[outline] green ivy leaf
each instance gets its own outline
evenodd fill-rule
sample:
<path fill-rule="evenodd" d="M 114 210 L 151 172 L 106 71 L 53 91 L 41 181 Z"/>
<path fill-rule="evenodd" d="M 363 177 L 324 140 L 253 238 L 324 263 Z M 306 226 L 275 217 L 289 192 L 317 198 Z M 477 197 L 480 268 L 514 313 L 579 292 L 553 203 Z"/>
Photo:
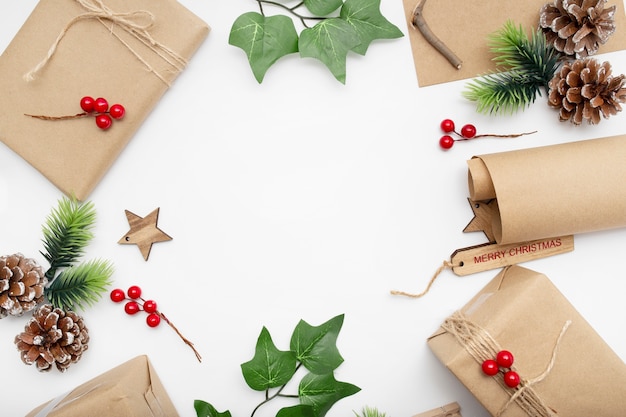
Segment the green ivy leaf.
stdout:
<path fill-rule="evenodd" d="M 316 417 L 314 409 L 311 405 L 301 404 L 297 405 L 280 409 L 276 415 L 276 417 Z"/>
<path fill-rule="evenodd" d="M 310 325 L 301 319 L 294 330 L 290 343 L 290 349 L 294 352 L 296 357 L 310 372 L 318 374 L 323 374 L 331 372 L 341 364 L 343 360 L 337 348 L 336 343 L 338 335 L 343 323 L 344 315 L 339 315 L 316 327 Z"/>
<path fill-rule="evenodd" d="M 364 56 L 372 40 L 379 39 L 392 39 L 402 37 L 403 33 L 394 25 L 387 20 L 380 12 L 380 0 L 346 0 L 340 12 L 340 17 L 352 25 L 362 42 L 351 50 Z"/>
<path fill-rule="evenodd" d="M 307 9 L 313 14 L 317 16 L 325 16 L 341 7 L 343 2 L 342 0 L 304 0 L 304 4 Z"/>
<path fill-rule="evenodd" d="M 268 330 L 264 326 L 257 341 L 255 353 L 253 359 L 241 365 L 244 378 L 249 386 L 254 390 L 261 391 L 284 385 L 292 378 L 296 370 L 296 359 L 294 353 L 290 351 L 281 351 L 277 349 L 273 342 Z"/>
<path fill-rule="evenodd" d="M 304 376 L 299 386 L 299 395 L 301 403 L 313 406 L 316 417 L 323 417 L 334 404 L 341 399 L 359 392 L 360 388 L 354 385 L 336 380 L 332 372 L 324 375 L 318 375 L 310 373 Z"/>
<path fill-rule="evenodd" d="M 261 83 L 267 70 L 280 58 L 291 53 L 298 52 L 298 36 L 293 21 L 287 16 L 279 15 L 266 17 L 256 12 L 248 12 L 238 17 L 231 28 L 229 39 L 229 44 L 241 48 L 246 54 L 256 80 Z"/>
<path fill-rule="evenodd" d="M 198 417 L 231 417 L 231 413 L 227 410 L 227 411 L 221 413 L 216 410 L 212 405 L 204 401 L 200 400 L 194 400 L 194 408 Z"/>
<path fill-rule="evenodd" d="M 300 35 L 299 45 L 300 55 L 303 57 L 310 57 L 315 58 L 323 62 L 330 70 L 337 80 L 345 84 L 346 72 L 346 60 L 348 52 L 361 43 L 361 41 L 354 27 L 345 20 L 338 18 L 330 18 L 321 21 L 311 28 L 304 29 Z"/>

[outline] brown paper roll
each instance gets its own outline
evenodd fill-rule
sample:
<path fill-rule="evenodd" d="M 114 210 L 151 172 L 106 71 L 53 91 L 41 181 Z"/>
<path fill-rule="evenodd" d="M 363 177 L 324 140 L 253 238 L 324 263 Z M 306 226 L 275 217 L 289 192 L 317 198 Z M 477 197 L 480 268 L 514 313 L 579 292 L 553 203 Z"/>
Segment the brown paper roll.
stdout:
<path fill-rule="evenodd" d="M 468 180 L 471 200 L 484 201 L 496 197 L 497 208 L 492 219 L 492 229 L 497 243 L 505 244 L 608 229 L 626 227 L 626 135 L 478 156 L 468 161 Z"/>

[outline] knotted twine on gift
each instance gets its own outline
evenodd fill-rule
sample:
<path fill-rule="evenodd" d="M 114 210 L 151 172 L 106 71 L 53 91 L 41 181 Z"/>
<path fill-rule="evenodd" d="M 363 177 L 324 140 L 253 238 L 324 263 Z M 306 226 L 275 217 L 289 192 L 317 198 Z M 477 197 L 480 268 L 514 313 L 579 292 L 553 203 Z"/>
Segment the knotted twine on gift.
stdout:
<path fill-rule="evenodd" d="M 533 389 L 534 385 L 544 380 L 550 373 L 555 363 L 558 349 L 562 339 L 572 321 L 568 320 L 564 324 L 554 345 L 551 357 L 544 371 L 539 375 L 528 380 L 520 375 L 520 383 L 516 389 L 508 388 L 502 378 L 493 378 L 510 397 L 504 406 L 496 413 L 496 417 L 501 417 L 514 402 L 530 417 L 555 417 L 556 414 Z M 470 320 L 462 313 L 458 311 L 445 320 L 441 327 L 456 338 L 457 342 L 480 364 L 486 360 L 495 358 L 502 349 L 492 336 L 484 329 Z"/>
<path fill-rule="evenodd" d="M 177 72 L 181 72 L 187 64 L 186 60 L 168 47 L 155 40 L 148 31 L 153 25 L 156 17 L 148 11 L 142 10 L 121 13 L 113 11 L 100 0 L 76 0 L 87 12 L 74 17 L 62 30 L 50 48 L 45 58 L 23 76 L 26 81 L 32 81 L 37 73 L 45 67 L 54 55 L 62 39 L 73 25 L 82 20 L 95 19 L 104 26 L 108 28 L 110 33 L 114 36 L 151 72 L 169 87 L 170 83 L 137 52 L 113 30 L 116 25 L 142 43 L 161 58 Z M 111 27 L 107 26 L 104 20 L 111 22 Z"/>

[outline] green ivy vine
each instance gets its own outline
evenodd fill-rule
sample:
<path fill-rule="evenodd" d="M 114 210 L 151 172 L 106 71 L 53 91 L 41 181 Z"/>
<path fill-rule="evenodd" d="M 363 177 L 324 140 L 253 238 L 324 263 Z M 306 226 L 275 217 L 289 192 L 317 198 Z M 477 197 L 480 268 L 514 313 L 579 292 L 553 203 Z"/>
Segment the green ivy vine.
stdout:
<path fill-rule="evenodd" d="M 236 19 L 230 31 L 229 44 L 241 48 L 246 54 L 253 73 L 257 81 L 261 83 L 268 69 L 281 57 L 298 52 L 302 58 L 308 57 L 320 60 L 331 72 L 338 81 L 345 84 L 347 55 L 351 51 L 361 55 L 365 54 L 371 42 L 377 39 L 392 39 L 402 37 L 403 33 L 380 13 L 380 0 L 294 0 L 254 0 L 258 4 L 259 12 L 248 12 L 241 15 Z M 281 10 L 286 14 L 267 15 L 264 9 L 271 7 Z M 303 27 L 299 34 L 294 23 L 295 18 Z"/>
<path fill-rule="evenodd" d="M 291 336 L 289 350 L 279 350 L 275 345 L 267 328 L 263 328 L 257 340 L 254 357 L 241 365 L 243 376 L 248 386 L 253 390 L 264 392 L 264 399 L 252 410 L 251 417 L 263 406 L 276 398 L 291 398 L 298 401 L 295 405 L 281 408 L 275 417 L 323 417 L 334 404 L 341 399 L 359 392 L 360 388 L 349 383 L 337 381 L 334 376 L 334 370 L 344 361 L 335 344 L 343 322 L 344 315 L 339 315 L 318 326 L 313 326 L 300 319 Z M 201 400 L 194 400 L 197 417 L 232 417 L 229 411 L 220 412 L 211 404 Z M 299 382 L 297 394 L 285 394 L 284 389 L 302 367 L 307 371 Z"/>

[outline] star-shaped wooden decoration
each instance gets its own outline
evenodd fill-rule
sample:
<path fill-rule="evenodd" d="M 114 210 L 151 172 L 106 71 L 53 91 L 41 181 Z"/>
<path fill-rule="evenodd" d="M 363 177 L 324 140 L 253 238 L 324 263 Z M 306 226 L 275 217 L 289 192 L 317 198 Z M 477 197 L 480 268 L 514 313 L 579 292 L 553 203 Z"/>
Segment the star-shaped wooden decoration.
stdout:
<path fill-rule="evenodd" d="M 482 231 L 490 242 L 495 243 L 495 238 L 492 229 L 492 221 L 493 215 L 496 209 L 496 200 L 492 199 L 487 202 L 475 202 L 468 198 L 468 201 L 474 213 L 474 217 L 463 230 L 463 232 L 467 232 Z"/>
<path fill-rule="evenodd" d="M 145 217 L 141 217 L 127 210 L 125 212 L 130 228 L 130 230 L 117 242 L 120 244 L 136 244 L 139 248 L 145 260 L 147 261 L 151 250 L 152 244 L 154 243 L 172 240 L 172 238 L 157 227 L 158 217 L 160 208 L 157 208 Z"/>

